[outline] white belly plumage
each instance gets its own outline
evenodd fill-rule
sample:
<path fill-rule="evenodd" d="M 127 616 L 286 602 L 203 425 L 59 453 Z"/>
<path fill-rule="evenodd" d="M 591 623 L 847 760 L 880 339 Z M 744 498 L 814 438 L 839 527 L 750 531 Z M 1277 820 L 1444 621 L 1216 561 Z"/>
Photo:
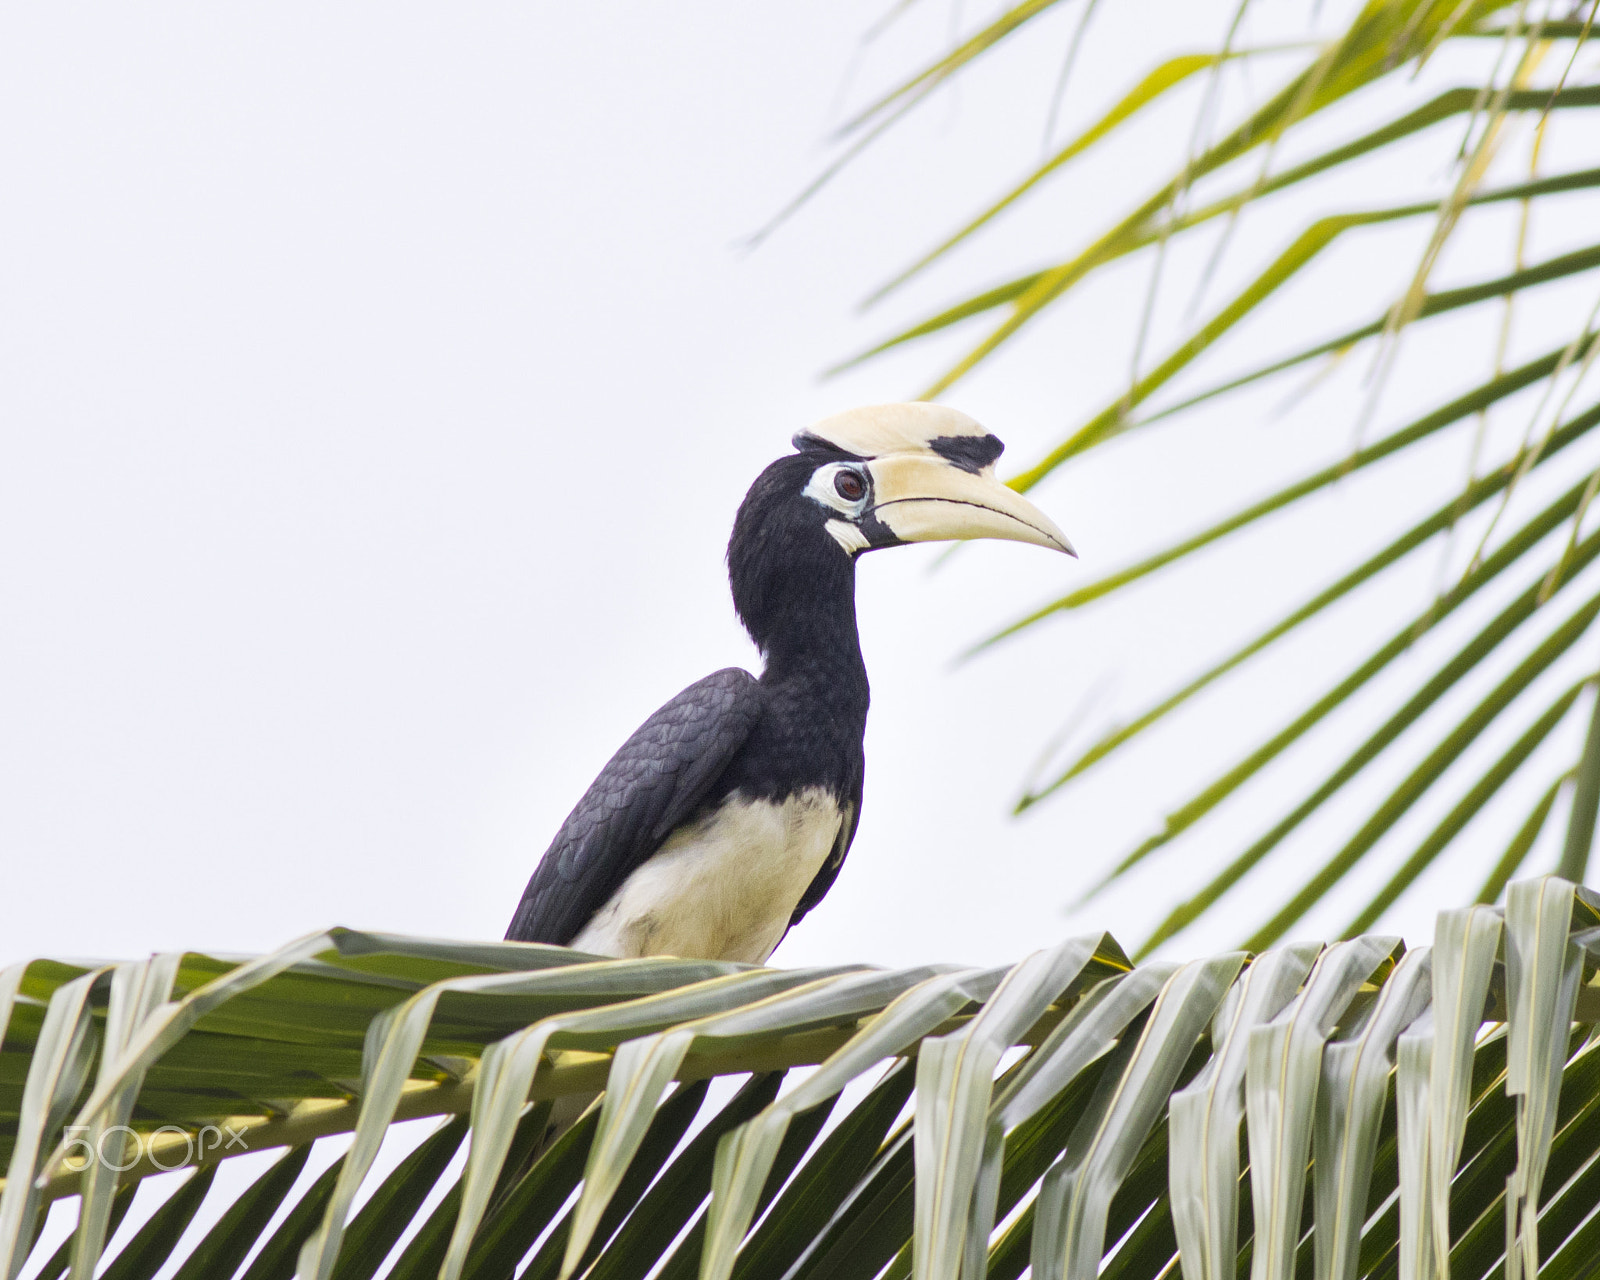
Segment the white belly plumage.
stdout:
<path fill-rule="evenodd" d="M 570 944 L 577 950 L 615 957 L 662 955 L 763 963 L 781 940 L 795 906 L 832 851 L 844 814 L 831 794 L 813 787 L 781 802 L 743 799 L 737 793 L 719 808 L 677 830 L 647 862 L 635 870 Z"/>

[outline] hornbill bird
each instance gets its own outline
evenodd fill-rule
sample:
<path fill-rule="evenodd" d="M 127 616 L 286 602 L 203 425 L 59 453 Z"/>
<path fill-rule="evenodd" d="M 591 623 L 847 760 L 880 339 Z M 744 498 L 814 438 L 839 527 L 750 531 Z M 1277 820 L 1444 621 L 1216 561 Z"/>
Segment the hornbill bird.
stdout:
<path fill-rule="evenodd" d="M 753 484 L 736 514 L 727 556 L 735 610 L 765 659 L 759 679 L 739 667 L 719 670 L 685 689 L 648 718 L 608 762 L 562 826 L 527 884 L 506 936 L 618 958 L 658 954 L 763 963 L 783 937 L 829 892 L 850 847 L 861 811 L 869 688 L 858 637 L 854 601 L 855 559 L 868 551 L 910 542 L 984 538 L 1012 539 L 1075 554 L 1056 524 L 994 476 L 1002 442 L 964 414 L 926 402 L 866 407 L 827 418 L 793 437 L 795 452 L 769 465 Z"/>

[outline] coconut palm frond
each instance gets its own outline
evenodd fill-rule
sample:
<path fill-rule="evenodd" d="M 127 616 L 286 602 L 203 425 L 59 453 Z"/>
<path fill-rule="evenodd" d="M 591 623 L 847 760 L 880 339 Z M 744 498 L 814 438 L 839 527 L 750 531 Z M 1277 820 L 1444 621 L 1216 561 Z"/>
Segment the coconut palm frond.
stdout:
<path fill-rule="evenodd" d="M 776 969 L 665 958 L 618 962 L 539 945 L 446 943 L 337 929 L 250 961 L 188 953 L 105 967 L 38 960 L 2 974 L 0 1268 L 4 1275 L 146 1277 L 179 1259 L 182 1280 L 361 1277 L 875 1277 L 1153 1277 L 1233 1277 L 1242 1265 L 1271 1280 L 1313 1265 L 1324 1276 L 1428 1276 L 1448 1256 L 1452 1276 L 1585 1274 L 1596 1254 L 1591 1213 L 1600 1185 L 1600 1058 L 1584 1025 L 1599 1020 L 1600 897 L 1552 876 L 1511 885 L 1506 904 L 1443 912 L 1431 948 L 1380 936 L 1134 966 L 1108 935 L 1071 939 L 1008 968 Z M 437 1127 L 399 1161 L 379 1156 L 395 1123 L 432 1116 Z M 281 1151 L 243 1190 L 219 1191 L 218 1176 L 236 1156 Z"/>
<path fill-rule="evenodd" d="M 1297 538 L 1293 515 L 1343 485 L 1420 474 L 1418 456 L 1451 457 L 1403 495 L 1332 582 L 1297 584 L 1286 608 L 1277 583 L 1248 585 L 1279 618 L 1127 708 L 1026 786 L 1018 811 L 1054 798 L 1114 757 L 1119 763 L 1222 685 L 1247 702 L 1270 653 L 1334 623 L 1336 609 L 1422 569 L 1438 586 L 1351 648 L 1344 665 L 1309 677 L 1303 699 L 1233 759 L 1222 759 L 1100 883 L 1113 885 L 1157 853 L 1200 841 L 1213 865 L 1143 943 L 1145 951 L 1220 909 L 1256 869 L 1285 863 L 1286 838 L 1329 804 L 1360 838 L 1321 849 L 1332 822 L 1296 836 L 1296 857 L 1318 866 L 1285 908 L 1240 930 L 1240 944 L 1259 950 L 1357 880 L 1370 900 L 1348 914 L 1353 932 L 1375 925 L 1421 875 L 1447 859 L 1470 860 L 1491 813 L 1523 804 L 1575 772 L 1592 781 L 1568 817 L 1561 873 L 1583 879 L 1600 788 L 1600 744 L 1578 759 L 1587 698 L 1565 699 L 1565 689 L 1594 676 L 1592 509 L 1600 482 L 1594 366 L 1600 356 L 1600 249 L 1582 216 L 1600 193 L 1591 147 L 1566 145 L 1552 173 L 1547 135 L 1592 140 L 1600 89 L 1592 57 L 1595 5 L 1481 0 L 1371 0 L 1312 17 L 1311 40 L 1254 47 L 1233 38 L 1255 12 L 1218 4 L 1219 46 L 1162 59 L 1123 96 L 1090 112 L 1085 129 L 974 214 L 951 213 L 957 228 L 870 296 L 875 306 L 941 274 L 961 291 L 954 301 L 917 311 L 848 365 L 936 337 L 966 345 L 930 377 L 925 394 L 941 395 L 1064 308 L 1097 305 L 1083 288 L 1107 270 L 1143 254 L 1154 282 L 1130 342 L 1134 371 L 1011 480 L 1025 490 L 1088 464 L 1113 441 L 1158 466 L 1174 434 L 1221 429 L 1224 407 L 1260 416 L 1247 397 L 1312 369 L 1323 373 L 1293 389 L 1296 420 L 1324 433 L 1323 466 L 1272 478 L 1267 495 L 1232 507 L 994 630 L 978 651 L 1175 580 L 1195 559 Z M 1276 798 L 1283 816 L 1241 851 L 1199 832 L 1247 790 L 1258 796 L 1279 757 L 1335 752 L 1331 722 L 1345 712 L 1386 727 L 1299 794 Z M 1060 244 L 1041 268 L 1036 227 L 1010 280 L 960 284 L 960 252 L 978 237 L 1004 250 L 1012 212 L 1051 203 Z M 1088 152 L 1114 156 L 1145 192 L 1096 228 L 1083 228 L 1068 175 Z M 1118 140 L 1128 123 L 1174 109 L 1181 98 L 1198 124 L 1181 163 Z M 1385 389 L 1410 369 L 1427 370 L 1421 409 L 1387 425 Z M 1356 323 L 1325 324 L 1319 293 L 1335 260 L 1343 293 L 1362 298 Z M 1381 768 L 1400 774 L 1419 759 L 1438 763 L 1380 801 L 1348 799 Z M 1164 490 L 1124 495 L 1139 528 L 1169 529 Z M 1476 316 L 1479 330 L 1423 365 L 1403 350 L 1447 325 L 1463 335 Z M 998 48 L 972 46 L 910 84 L 946 83 Z M 1483 694 L 1508 678 L 1517 685 L 1463 719 L 1447 689 Z M 1550 745 L 1504 764 L 1478 762 L 1476 752 L 1503 752 L 1532 733 Z M 1535 257 L 1529 253 L 1529 225 L 1578 227 Z M 1502 253 L 1485 262 L 1481 228 L 1504 225 L 1516 221 Z M 1168 284 L 1178 260 L 1200 281 L 1188 294 Z M 1462 818 L 1451 830 L 1413 836 L 1448 810 Z M 1527 596 L 1513 616 L 1493 617 L 1508 590 Z M 1391 670 L 1407 653 L 1419 669 L 1408 687 Z M 1271 234 L 1242 235 L 1245 220 L 1270 216 Z M 1052 370 L 1071 358 L 1053 344 L 1042 350 Z M 1006 33 L 1013 42 L 1040 38 L 1031 24 Z M 1567 812 L 1568 789 L 1557 788 L 1555 828 Z M 1406 870 L 1379 876 L 1379 859 Z M 1415 659 L 1454 646 L 1456 657 Z M 1464 277 L 1440 288 L 1446 268 Z"/>

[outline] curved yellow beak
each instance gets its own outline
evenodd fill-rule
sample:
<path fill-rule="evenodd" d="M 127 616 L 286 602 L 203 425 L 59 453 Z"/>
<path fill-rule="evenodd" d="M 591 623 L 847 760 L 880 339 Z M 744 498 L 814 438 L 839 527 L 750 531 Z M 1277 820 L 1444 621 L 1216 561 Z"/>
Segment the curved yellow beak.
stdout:
<path fill-rule="evenodd" d="M 995 538 L 1030 543 L 1077 556 L 1065 534 L 1045 514 L 1025 498 L 999 481 L 988 468 L 974 473 L 930 453 L 908 453 L 882 455 L 866 463 L 873 480 L 872 515 L 900 542 Z"/>

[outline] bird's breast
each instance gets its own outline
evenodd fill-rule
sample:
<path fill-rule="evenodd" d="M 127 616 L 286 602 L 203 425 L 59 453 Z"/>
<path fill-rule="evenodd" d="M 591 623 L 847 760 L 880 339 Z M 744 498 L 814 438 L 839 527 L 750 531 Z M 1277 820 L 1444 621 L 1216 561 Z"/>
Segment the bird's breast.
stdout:
<path fill-rule="evenodd" d="M 738 792 L 672 832 L 657 852 L 632 873 L 572 942 L 574 949 L 618 957 L 664 955 L 763 963 L 782 938 L 797 903 L 832 851 L 845 814 L 831 791 L 813 787 L 779 800 L 749 798 Z"/>

